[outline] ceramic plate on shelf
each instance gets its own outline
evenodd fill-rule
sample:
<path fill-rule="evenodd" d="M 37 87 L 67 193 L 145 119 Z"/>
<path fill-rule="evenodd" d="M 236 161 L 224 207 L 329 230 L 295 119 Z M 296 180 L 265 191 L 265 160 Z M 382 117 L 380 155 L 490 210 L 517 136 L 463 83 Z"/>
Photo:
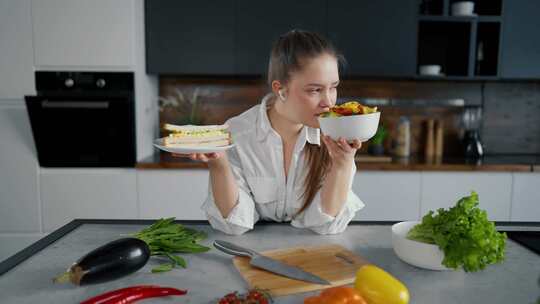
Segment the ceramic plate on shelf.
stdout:
<path fill-rule="evenodd" d="M 437 74 L 420 74 L 421 76 L 430 77 L 442 77 L 447 75 L 444 73 L 439 73 Z"/>
<path fill-rule="evenodd" d="M 201 153 L 210 153 L 224 151 L 234 147 L 234 144 L 226 145 L 228 146 L 210 147 L 186 146 L 185 147 L 179 146 L 172 147 L 164 145 L 163 138 L 159 138 L 154 140 L 154 146 L 161 150 L 172 153 L 182 154 Z"/>

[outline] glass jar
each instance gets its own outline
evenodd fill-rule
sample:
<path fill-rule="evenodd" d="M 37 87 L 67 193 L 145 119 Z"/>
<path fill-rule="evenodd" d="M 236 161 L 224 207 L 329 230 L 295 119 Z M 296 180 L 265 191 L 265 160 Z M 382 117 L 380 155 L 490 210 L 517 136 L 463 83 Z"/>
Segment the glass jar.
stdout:
<path fill-rule="evenodd" d="M 396 135 L 394 151 L 395 156 L 402 157 L 408 157 L 410 154 L 410 142 L 411 138 L 410 129 L 410 120 L 404 116 L 400 116 L 396 131 Z"/>

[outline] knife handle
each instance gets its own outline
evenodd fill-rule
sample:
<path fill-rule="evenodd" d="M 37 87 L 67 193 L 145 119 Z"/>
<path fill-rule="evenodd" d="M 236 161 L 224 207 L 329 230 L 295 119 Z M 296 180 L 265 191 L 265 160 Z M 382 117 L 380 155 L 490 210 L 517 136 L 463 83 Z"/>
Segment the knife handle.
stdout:
<path fill-rule="evenodd" d="M 254 256 L 258 255 L 258 253 L 252 250 L 238 246 L 234 244 L 225 241 L 219 240 L 215 240 L 213 244 L 215 248 L 216 248 L 221 251 L 231 255 L 242 256 L 253 258 Z"/>

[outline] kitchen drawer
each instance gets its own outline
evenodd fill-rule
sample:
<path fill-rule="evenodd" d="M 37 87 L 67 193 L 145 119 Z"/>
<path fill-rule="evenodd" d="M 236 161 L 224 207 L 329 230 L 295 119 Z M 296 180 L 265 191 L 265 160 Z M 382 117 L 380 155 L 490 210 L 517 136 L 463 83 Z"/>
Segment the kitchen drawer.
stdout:
<path fill-rule="evenodd" d="M 42 168 L 40 173 L 41 179 L 41 197 L 43 208 L 43 223 L 45 232 L 49 232 L 77 218 L 120 219 L 136 219 L 138 214 L 137 208 L 136 175 L 135 169 L 79 169 L 60 169 Z"/>
<path fill-rule="evenodd" d="M 371 171 L 357 172 L 353 184 L 353 190 L 365 204 L 365 207 L 356 214 L 354 220 L 417 220 L 419 217 L 420 201 L 420 182 L 421 180 L 419 172 L 397 172 L 387 171 L 381 172 Z"/>
<path fill-rule="evenodd" d="M 540 173 L 514 173 L 513 176 L 512 201 L 511 216 L 511 221 L 533 221 L 537 222 L 540 221 Z"/>
<path fill-rule="evenodd" d="M 510 217 L 512 173 L 462 172 L 422 172 L 421 216 L 422 216 L 430 210 L 435 210 L 439 208 L 447 208 L 455 205 L 460 198 L 470 195 L 471 190 L 476 191 L 479 196 L 480 208 L 486 210 L 490 220 L 501 221 L 509 221 Z"/>

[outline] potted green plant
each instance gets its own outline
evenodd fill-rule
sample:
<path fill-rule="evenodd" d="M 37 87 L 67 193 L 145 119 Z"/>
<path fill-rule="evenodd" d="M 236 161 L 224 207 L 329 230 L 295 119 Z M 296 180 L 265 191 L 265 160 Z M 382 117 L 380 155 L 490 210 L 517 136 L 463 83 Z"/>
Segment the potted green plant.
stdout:
<path fill-rule="evenodd" d="M 384 141 L 388 133 L 385 127 L 381 124 L 378 128 L 376 133 L 375 134 L 371 139 L 368 145 L 368 153 L 372 155 L 380 155 L 384 154 Z"/>

